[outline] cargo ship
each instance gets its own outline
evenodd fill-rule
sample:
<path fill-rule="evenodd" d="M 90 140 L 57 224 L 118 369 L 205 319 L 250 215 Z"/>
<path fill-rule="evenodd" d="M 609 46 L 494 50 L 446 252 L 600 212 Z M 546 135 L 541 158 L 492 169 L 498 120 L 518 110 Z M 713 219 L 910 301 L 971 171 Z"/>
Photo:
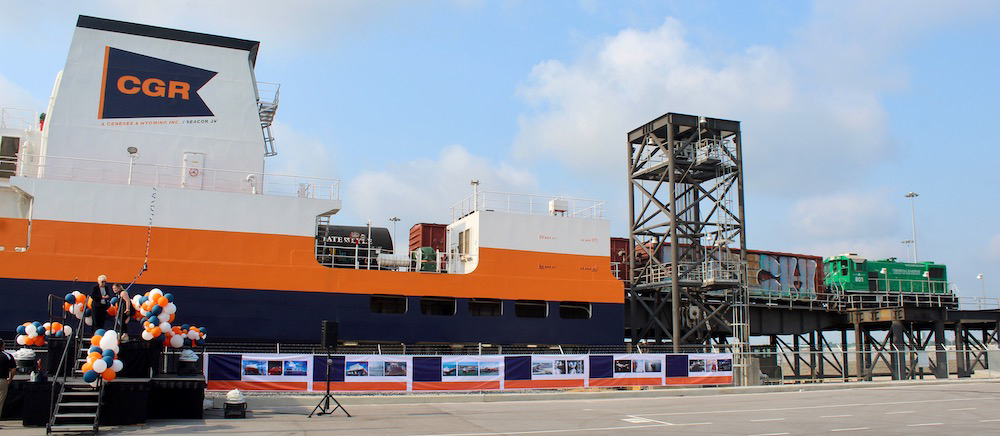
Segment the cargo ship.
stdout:
<path fill-rule="evenodd" d="M 412 252 L 396 253 L 385 229 L 338 222 L 342 201 L 338 181 L 265 173 L 265 160 L 276 153 L 270 128 L 278 109 L 280 86 L 255 79 L 259 42 L 85 16 L 79 16 L 64 69 L 57 76 L 44 118 L 13 122 L 16 112 L 5 112 L 0 131 L 0 289 L 0 331 L 7 333 L 24 321 L 48 318 L 47 295 L 89 290 L 98 275 L 106 274 L 111 282 L 130 283 L 133 295 L 157 287 L 175 295 L 178 322 L 208 327 L 212 340 L 319 342 L 321 320 L 339 321 L 340 340 L 415 343 L 604 344 L 622 342 L 624 286 L 611 272 L 609 233 L 603 202 L 550 196 L 520 195 L 478 191 L 452 208 L 453 221 L 443 227 L 444 249 L 418 246 Z"/>

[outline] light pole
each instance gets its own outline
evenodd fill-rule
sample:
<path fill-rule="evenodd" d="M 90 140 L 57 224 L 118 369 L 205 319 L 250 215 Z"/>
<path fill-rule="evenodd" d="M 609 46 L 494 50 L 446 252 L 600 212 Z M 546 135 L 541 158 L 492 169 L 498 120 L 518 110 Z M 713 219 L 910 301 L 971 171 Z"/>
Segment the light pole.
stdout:
<path fill-rule="evenodd" d="M 393 226 L 393 252 L 395 255 L 396 236 L 396 223 L 402 220 L 398 216 L 394 216 L 389 219 L 392 222 Z"/>
<path fill-rule="evenodd" d="M 984 303 L 986 298 L 985 285 L 984 274 L 980 272 L 977 276 L 977 279 L 981 282 L 982 290 L 982 299 L 983 299 L 979 306 L 980 310 L 982 310 L 983 306 L 983 301 Z"/>
<path fill-rule="evenodd" d="M 914 241 L 911 239 L 907 239 L 900 242 L 903 244 L 906 245 L 912 244 Z M 907 250 L 908 258 L 911 259 L 910 261 L 913 262 L 912 258 L 912 254 L 908 248 Z"/>
<path fill-rule="evenodd" d="M 914 198 L 918 197 L 917 193 L 911 191 L 904 196 L 910 199 L 911 203 L 911 216 L 912 234 L 913 254 L 914 262 L 918 262 L 917 249 L 915 226 L 915 211 Z"/>
<path fill-rule="evenodd" d="M 138 156 L 137 155 L 138 151 L 137 147 L 131 146 L 127 148 L 130 159 L 130 163 L 128 175 L 128 180 L 127 184 L 131 185 L 132 181 L 133 169 L 135 160 Z"/>

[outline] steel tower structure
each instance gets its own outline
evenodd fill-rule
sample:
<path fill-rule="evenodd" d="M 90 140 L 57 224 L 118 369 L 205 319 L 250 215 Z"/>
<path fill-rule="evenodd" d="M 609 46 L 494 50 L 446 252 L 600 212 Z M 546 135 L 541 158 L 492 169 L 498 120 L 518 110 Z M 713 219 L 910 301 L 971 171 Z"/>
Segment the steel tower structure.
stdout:
<path fill-rule="evenodd" d="M 673 113 L 667 113 L 629 132 L 627 136 L 631 250 L 628 255 L 628 334 L 633 342 L 671 342 L 676 353 L 685 345 L 710 346 L 713 342 L 730 344 L 737 355 L 737 367 L 748 347 L 749 329 L 744 221 L 742 157 L 740 122 Z"/>

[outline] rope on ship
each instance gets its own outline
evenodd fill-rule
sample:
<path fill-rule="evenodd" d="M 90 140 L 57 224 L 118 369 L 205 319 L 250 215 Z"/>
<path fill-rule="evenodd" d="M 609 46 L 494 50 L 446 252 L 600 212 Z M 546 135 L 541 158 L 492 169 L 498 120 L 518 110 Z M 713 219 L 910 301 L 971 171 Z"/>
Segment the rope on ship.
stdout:
<path fill-rule="evenodd" d="M 149 218 L 147 228 L 147 235 L 144 260 L 142 268 L 132 281 L 124 288 L 127 292 L 130 288 L 141 276 L 148 268 L 148 264 L 151 241 L 151 234 L 153 221 L 155 214 L 156 191 L 156 187 L 154 186 L 151 193 L 151 197 L 149 209 Z"/>

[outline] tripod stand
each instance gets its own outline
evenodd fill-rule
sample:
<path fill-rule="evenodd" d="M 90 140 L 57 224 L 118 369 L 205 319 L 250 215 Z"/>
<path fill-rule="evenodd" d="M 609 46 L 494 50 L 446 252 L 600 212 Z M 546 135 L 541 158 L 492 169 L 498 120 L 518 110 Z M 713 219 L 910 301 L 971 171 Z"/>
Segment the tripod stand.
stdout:
<path fill-rule="evenodd" d="M 338 409 L 342 410 L 348 417 L 353 416 L 330 394 L 330 369 L 332 365 L 331 348 L 327 347 L 326 376 L 326 392 L 324 396 L 310 414 L 307 418 L 311 418 L 315 413 L 318 417 L 327 414 L 331 414 Z M 336 405 L 336 407 L 330 408 L 331 399 Z"/>

